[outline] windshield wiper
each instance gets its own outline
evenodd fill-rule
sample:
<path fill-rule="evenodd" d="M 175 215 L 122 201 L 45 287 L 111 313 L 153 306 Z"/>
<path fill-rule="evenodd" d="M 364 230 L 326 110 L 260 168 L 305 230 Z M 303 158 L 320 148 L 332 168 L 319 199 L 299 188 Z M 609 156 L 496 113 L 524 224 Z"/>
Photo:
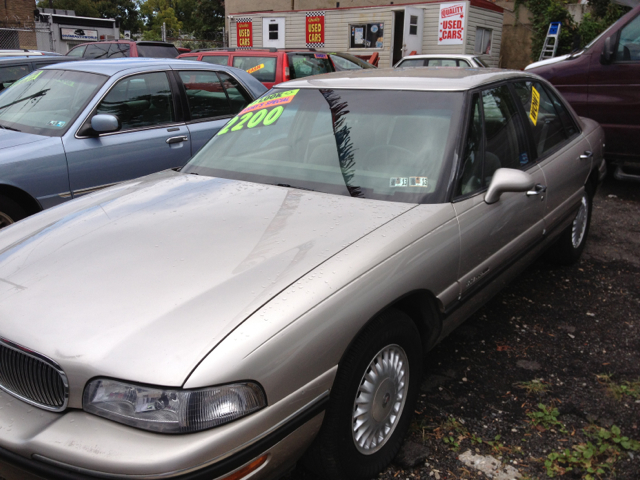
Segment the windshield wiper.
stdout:
<path fill-rule="evenodd" d="M 0 128 L 7 130 L 11 130 L 14 131 L 19 132 L 21 131 L 17 129 L 12 127 L 5 126 L 1 124 L 0 123 Z"/>
<path fill-rule="evenodd" d="M 272 185 L 283 187 L 291 188 L 309 191 L 316 191 L 316 190 L 308 188 L 297 186 L 292 185 L 283 183 L 277 183 Z"/>
<path fill-rule="evenodd" d="M 5 105 L 0 106 L 0 109 L 2 109 L 16 104 L 33 98 L 46 95 L 46 93 L 51 89 L 44 89 L 32 95 L 20 99 Z"/>

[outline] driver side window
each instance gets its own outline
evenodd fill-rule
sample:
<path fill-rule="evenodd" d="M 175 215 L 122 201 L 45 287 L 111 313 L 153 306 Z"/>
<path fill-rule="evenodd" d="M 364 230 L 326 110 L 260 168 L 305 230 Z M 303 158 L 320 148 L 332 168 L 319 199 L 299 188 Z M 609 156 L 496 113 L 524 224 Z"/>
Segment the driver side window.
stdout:
<path fill-rule="evenodd" d="M 629 62 L 640 63 L 640 15 L 637 15 L 632 21 L 622 28 L 615 58 L 619 62 Z"/>

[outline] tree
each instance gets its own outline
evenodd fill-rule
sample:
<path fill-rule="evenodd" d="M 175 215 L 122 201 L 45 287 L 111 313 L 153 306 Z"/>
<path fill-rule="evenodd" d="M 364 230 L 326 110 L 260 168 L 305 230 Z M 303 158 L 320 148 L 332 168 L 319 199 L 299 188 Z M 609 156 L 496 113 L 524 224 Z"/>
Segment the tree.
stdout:
<path fill-rule="evenodd" d="M 73 10 L 77 16 L 101 18 L 113 18 L 117 20 L 121 30 L 130 30 L 133 32 L 141 31 L 142 23 L 139 18 L 139 11 L 134 0 L 53 0 L 53 8 L 65 10 Z M 49 0 L 39 0 L 37 6 L 43 8 L 49 8 Z"/>
<path fill-rule="evenodd" d="M 170 0 L 145 0 L 140 5 L 140 11 L 143 17 L 147 18 L 146 26 L 144 34 L 146 39 L 159 39 L 161 35 L 161 30 L 163 23 L 166 24 L 166 28 L 176 35 L 182 29 L 183 23 L 178 20 L 175 9 L 173 7 L 174 3 Z"/>
<path fill-rule="evenodd" d="M 100 18 L 101 16 L 93 1 L 89 0 L 53 0 L 53 9 L 73 10 L 77 16 L 93 17 Z M 37 6 L 41 8 L 50 8 L 50 4 L 49 0 L 41 0 L 37 2 Z"/>

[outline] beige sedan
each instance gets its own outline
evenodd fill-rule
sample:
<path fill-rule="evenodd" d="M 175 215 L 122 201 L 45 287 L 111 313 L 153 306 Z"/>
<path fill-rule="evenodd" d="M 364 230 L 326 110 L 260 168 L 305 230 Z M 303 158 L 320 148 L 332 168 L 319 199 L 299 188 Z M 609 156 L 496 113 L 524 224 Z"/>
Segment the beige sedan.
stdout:
<path fill-rule="evenodd" d="M 283 83 L 234 117 L 180 172 L 161 172 L 83 197 L 11 225 L 0 234 L 0 475 L 24 479 L 29 472 L 46 478 L 177 479 L 275 479 L 300 460 L 322 479 L 370 479 L 396 455 L 410 422 L 423 370 L 422 356 L 548 247 L 562 263 L 578 262 L 588 234 L 593 194 L 604 174 L 602 128 L 593 121 L 578 117 L 548 82 L 528 73 L 485 69 L 388 69 L 336 73 Z"/>

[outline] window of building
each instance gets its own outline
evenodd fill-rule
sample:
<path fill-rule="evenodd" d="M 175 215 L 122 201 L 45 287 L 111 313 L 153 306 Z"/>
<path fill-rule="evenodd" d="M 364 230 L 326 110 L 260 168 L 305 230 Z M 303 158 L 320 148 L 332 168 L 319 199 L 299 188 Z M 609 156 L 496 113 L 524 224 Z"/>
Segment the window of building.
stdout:
<path fill-rule="evenodd" d="M 409 34 L 412 35 L 417 35 L 418 25 L 418 16 L 414 15 L 410 15 L 410 21 Z"/>
<path fill-rule="evenodd" d="M 492 38 L 492 30 L 480 27 L 476 28 L 475 44 L 475 48 L 474 53 L 480 55 L 484 54 L 489 55 L 491 54 Z"/>
<path fill-rule="evenodd" d="M 278 40 L 278 27 L 279 27 L 278 23 L 273 23 L 268 25 L 269 29 L 269 40 Z"/>
<path fill-rule="evenodd" d="M 350 48 L 358 49 L 365 48 L 377 48 L 379 49 L 384 47 L 384 23 L 371 23 L 367 24 L 358 24 L 350 25 Z"/>

